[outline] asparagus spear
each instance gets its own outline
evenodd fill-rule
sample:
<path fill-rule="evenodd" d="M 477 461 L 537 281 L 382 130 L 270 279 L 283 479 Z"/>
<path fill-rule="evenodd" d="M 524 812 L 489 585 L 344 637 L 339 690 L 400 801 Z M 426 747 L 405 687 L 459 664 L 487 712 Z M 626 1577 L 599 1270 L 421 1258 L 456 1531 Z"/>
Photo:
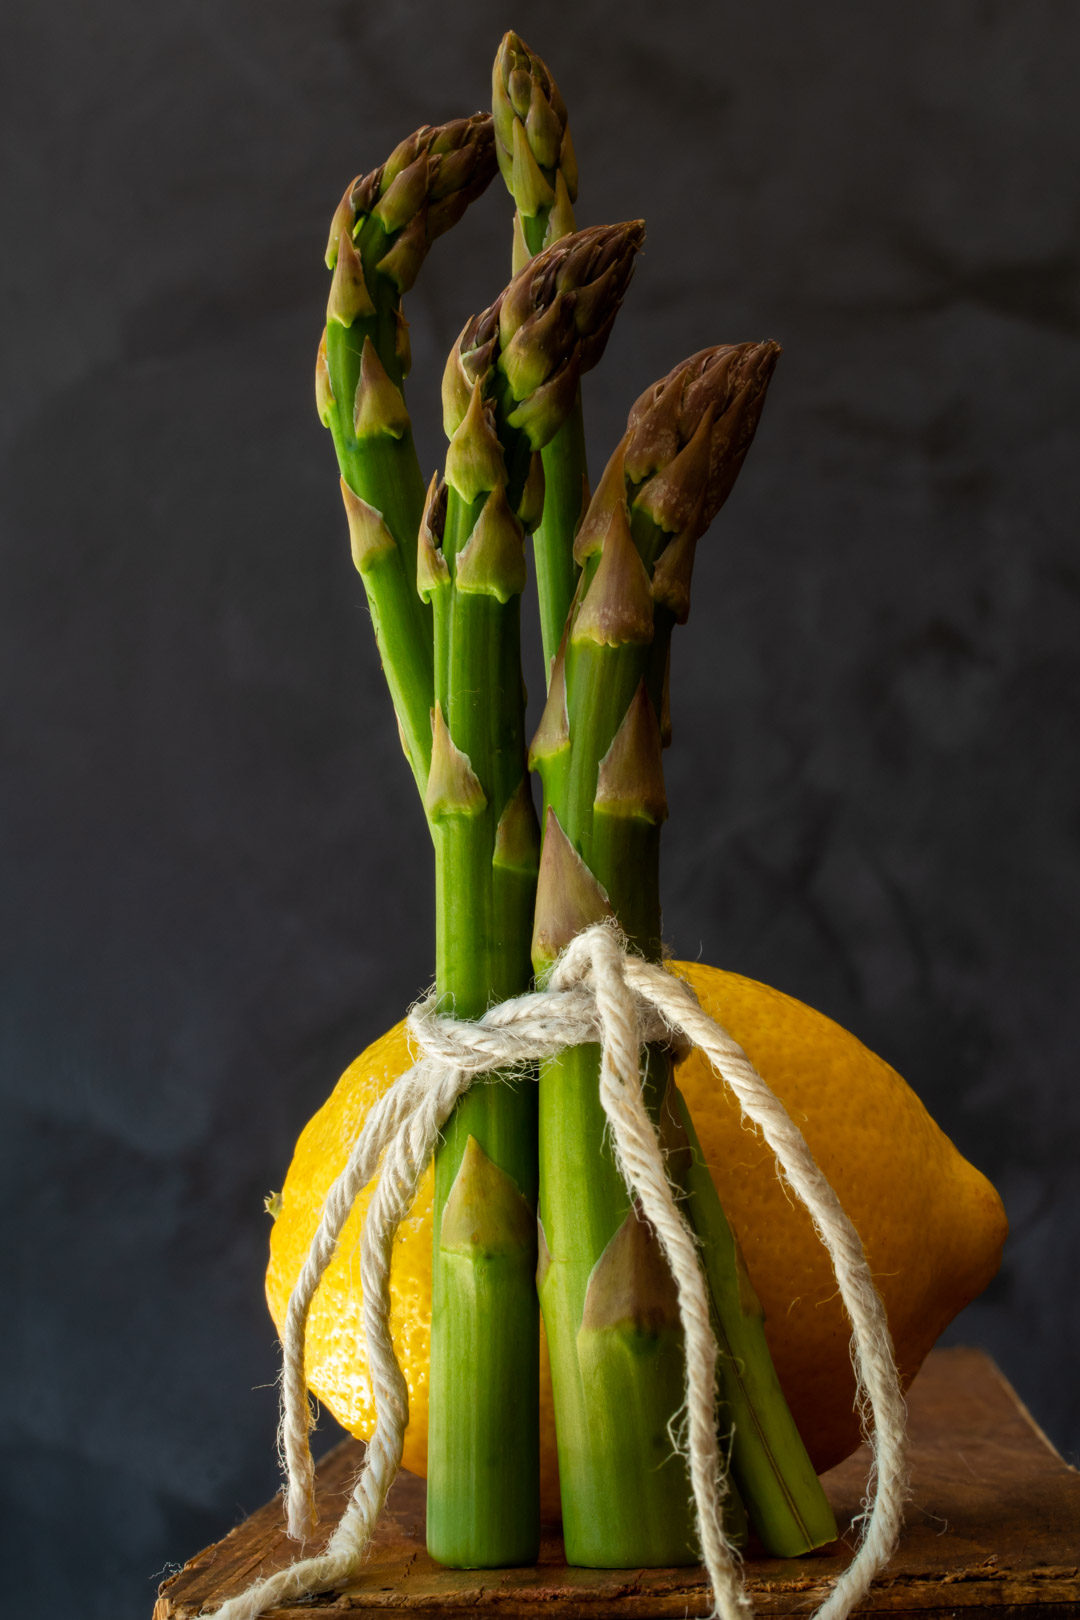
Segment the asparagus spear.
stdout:
<path fill-rule="evenodd" d="M 496 154 L 502 176 L 514 201 L 513 271 L 517 272 L 532 255 L 575 229 L 573 205 L 577 195 L 577 170 L 564 101 L 544 62 L 512 30 L 503 37 L 493 68 L 493 110 Z M 587 478 L 587 461 L 580 392 L 564 424 L 542 453 L 545 482 L 544 513 L 533 539 L 545 669 L 549 676 L 579 571 L 572 555 L 572 540 L 582 516 Z"/>
<path fill-rule="evenodd" d="M 434 611 L 433 751 L 425 802 L 436 854 L 436 990 L 444 1009 L 468 1018 L 529 987 L 529 945 L 540 839 L 526 773 L 518 602 L 525 583 L 524 531 L 538 516 L 539 451 L 558 429 L 576 394 L 579 374 L 599 359 L 630 274 L 643 229 L 637 222 L 568 237 L 529 263 L 488 311 L 468 324 L 445 369 L 444 414 L 450 440 L 443 484 L 433 481 L 420 533 L 417 584 Z M 536 1293 L 536 1098 L 534 1085 L 496 1075 L 476 1083 L 454 1112 L 436 1156 L 428 1461 L 428 1547 L 440 1562 L 469 1567 L 530 1562 L 538 1548 L 538 1309 Z"/>
<path fill-rule="evenodd" d="M 574 550 L 584 569 L 530 757 L 544 780 L 545 830 L 532 950 L 540 974 L 581 927 L 613 913 L 636 948 L 655 961 L 660 957 L 659 836 L 666 809 L 661 758 L 671 628 L 687 616 L 694 547 L 732 487 L 755 430 L 778 349 L 770 343 L 707 350 L 682 364 L 639 399 L 585 516 Z M 602 1565 L 681 1562 L 693 1558 L 686 1473 L 670 1445 L 667 1428 L 682 1399 L 679 1331 L 670 1279 L 651 1233 L 635 1214 L 604 1142 L 595 1047 L 582 1047 L 542 1065 L 540 1085 L 541 1218 L 547 1249 L 539 1288 L 552 1361 L 567 1560 Z M 650 1106 L 690 1196 L 692 1216 L 704 1240 L 721 1355 L 720 1382 L 733 1427 L 733 1470 L 754 1522 L 770 1549 L 792 1555 L 834 1538 L 836 1527 L 780 1393 L 763 1338 L 761 1318 L 664 1053 L 650 1050 L 645 1079 Z"/>
<path fill-rule="evenodd" d="M 503 36 L 493 68 L 493 111 L 496 155 L 501 173 L 517 207 L 514 223 L 514 269 L 516 274 L 533 254 L 574 230 L 573 204 L 577 195 L 577 168 L 564 100 L 543 60 L 512 30 Z"/>
<path fill-rule="evenodd" d="M 495 174 L 493 125 L 485 113 L 434 127 L 424 126 L 399 144 L 383 165 L 348 186 L 331 221 L 326 260 L 333 272 L 325 330 L 316 365 L 316 408 L 335 441 L 354 560 L 361 574 L 405 752 L 421 793 L 425 790 L 431 757 L 433 676 L 431 610 L 415 593 L 416 539 L 425 495 L 402 389 L 410 365 L 408 330 L 401 306 L 434 239 L 454 223 Z"/>

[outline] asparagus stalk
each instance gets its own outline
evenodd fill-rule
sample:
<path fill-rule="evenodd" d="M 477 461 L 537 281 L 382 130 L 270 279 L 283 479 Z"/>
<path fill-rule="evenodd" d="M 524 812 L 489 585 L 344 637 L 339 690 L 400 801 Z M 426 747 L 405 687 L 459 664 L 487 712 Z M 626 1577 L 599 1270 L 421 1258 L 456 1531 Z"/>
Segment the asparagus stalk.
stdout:
<path fill-rule="evenodd" d="M 417 581 L 434 614 L 433 758 L 425 799 L 436 855 L 436 989 L 442 1006 L 468 1018 L 527 988 L 539 835 L 527 777 L 518 603 L 525 583 L 524 533 L 539 513 L 539 452 L 562 424 L 584 369 L 598 361 L 627 282 L 643 229 L 636 223 L 579 233 L 531 261 L 489 310 L 468 325 L 446 366 L 443 410 L 450 439 L 443 484 L 433 481 L 420 533 Z M 531 1562 L 538 1550 L 538 1305 L 535 1286 L 537 1166 L 535 1086 L 498 1075 L 476 1083 L 454 1112 L 436 1156 L 428 1461 L 428 1547 L 444 1563 L 470 1567 Z"/>
<path fill-rule="evenodd" d="M 384 164 L 348 186 L 331 221 L 326 260 L 333 273 L 327 309 L 327 322 L 316 365 L 316 408 L 334 438 L 354 560 L 364 584 L 384 670 L 398 720 L 403 747 L 421 794 L 425 791 L 431 759 L 433 678 L 431 610 L 416 593 L 416 542 L 425 494 L 402 388 L 410 363 L 408 329 L 401 306 L 434 239 L 456 222 L 495 173 L 493 125 L 485 114 L 435 127 L 425 126 L 400 143 Z"/>
<path fill-rule="evenodd" d="M 659 837 L 666 810 L 661 755 L 671 628 L 687 616 L 694 545 L 731 489 L 754 433 L 778 350 L 768 343 L 703 351 L 641 397 L 587 511 L 574 548 L 583 572 L 530 758 L 544 780 L 545 826 L 533 944 L 534 965 L 540 974 L 581 927 L 615 915 L 633 945 L 654 961 L 660 958 Z M 547 1247 L 540 1292 L 551 1355 L 568 1561 L 604 1565 L 682 1562 L 694 1558 L 687 1477 L 667 1435 L 682 1399 L 681 1342 L 670 1281 L 651 1232 L 636 1216 L 607 1148 L 597 1095 L 597 1049 L 584 1046 L 542 1065 L 540 1083 L 541 1221 Z M 758 1309 L 663 1052 L 652 1049 L 644 1077 L 648 1101 L 690 1196 L 691 1213 L 706 1249 L 721 1355 L 720 1380 L 733 1430 L 732 1466 L 741 1493 L 769 1550 L 793 1555 L 835 1537 L 835 1524 L 786 1408 L 767 1353 Z"/>
<path fill-rule="evenodd" d="M 577 195 L 577 168 L 563 99 L 544 62 L 512 30 L 504 36 L 494 63 L 492 88 L 496 154 L 502 175 L 515 205 L 513 232 L 513 267 L 516 274 L 535 254 L 575 229 L 573 205 Z M 580 391 L 566 420 L 542 454 L 545 483 L 544 513 L 533 539 L 545 667 L 548 679 L 577 581 L 578 569 L 572 554 L 572 540 L 582 516 L 587 482 L 587 461 Z"/>

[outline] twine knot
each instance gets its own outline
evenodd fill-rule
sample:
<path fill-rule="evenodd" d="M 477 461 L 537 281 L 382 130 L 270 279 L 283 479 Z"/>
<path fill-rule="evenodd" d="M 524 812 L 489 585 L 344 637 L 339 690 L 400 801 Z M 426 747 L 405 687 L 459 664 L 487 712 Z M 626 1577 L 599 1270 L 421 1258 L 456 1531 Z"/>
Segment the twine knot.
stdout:
<path fill-rule="evenodd" d="M 888 1327 L 858 1235 L 790 1116 L 732 1037 L 703 1011 L 689 987 L 662 968 L 631 954 L 615 927 L 600 923 L 578 934 L 554 966 L 546 988 L 497 1004 L 476 1022 L 438 1016 L 431 997 L 412 1010 L 407 1027 L 420 1057 L 371 1108 L 341 1173 L 328 1192 L 315 1236 L 290 1298 L 283 1338 L 282 1413 L 279 1438 L 286 1474 L 286 1515 L 289 1535 L 303 1542 L 315 1527 L 314 1470 L 308 1441 L 310 1414 L 304 1373 L 304 1335 L 310 1304 L 359 1192 L 375 1181 L 359 1247 L 364 1329 L 377 1421 L 347 1508 L 323 1551 L 255 1583 L 217 1610 L 216 1620 L 253 1620 L 274 1605 L 341 1586 L 356 1574 L 402 1457 L 409 1397 L 390 1337 L 389 1275 L 394 1239 L 453 1107 L 478 1075 L 529 1066 L 568 1047 L 597 1041 L 601 1049 L 599 1089 L 618 1169 L 664 1252 L 675 1283 L 684 1342 L 686 1385 L 684 1445 L 700 1545 L 718 1617 L 743 1620 L 752 1607 L 721 1521 L 725 1474 L 716 1425 L 716 1345 L 696 1239 L 680 1210 L 639 1082 L 641 1047 L 652 1040 L 701 1050 L 768 1144 L 792 1190 L 807 1209 L 830 1257 L 852 1328 L 852 1359 L 873 1458 L 871 1489 L 859 1549 L 812 1620 L 845 1620 L 896 1548 L 906 1494 L 905 1411 Z"/>

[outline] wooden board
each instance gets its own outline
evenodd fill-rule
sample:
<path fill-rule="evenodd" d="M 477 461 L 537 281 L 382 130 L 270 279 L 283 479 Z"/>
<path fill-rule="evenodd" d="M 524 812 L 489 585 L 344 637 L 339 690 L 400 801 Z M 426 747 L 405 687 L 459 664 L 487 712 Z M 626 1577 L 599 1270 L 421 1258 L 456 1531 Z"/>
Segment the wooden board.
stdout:
<path fill-rule="evenodd" d="M 1080 1475 L 1059 1457 L 992 1362 L 978 1350 L 952 1349 L 934 1352 L 909 1393 L 913 1489 L 902 1546 L 861 1612 L 966 1617 L 991 1608 L 998 1620 L 1050 1615 L 1055 1620 L 1080 1616 Z M 371 1620 L 498 1620 L 628 1620 L 705 1615 L 710 1604 L 701 1569 L 593 1570 L 566 1567 L 558 1534 L 547 1536 L 535 1567 L 483 1572 L 451 1571 L 436 1565 L 424 1551 L 424 1485 L 404 1474 L 395 1484 L 362 1577 L 342 1592 L 270 1611 L 275 1620 L 355 1620 L 367 1610 Z M 280 1499 L 273 1501 L 162 1584 L 153 1620 L 188 1620 L 215 1607 L 256 1578 L 292 1560 L 296 1550 L 283 1534 Z M 829 1584 L 851 1556 L 851 1523 L 864 1494 L 867 1457 L 863 1450 L 824 1477 L 843 1532 L 838 1544 L 806 1558 L 786 1561 L 749 1556 L 745 1570 L 756 1608 L 763 1615 L 807 1615 L 827 1594 Z M 329 1534 L 362 1458 L 362 1446 L 349 1440 L 330 1453 L 318 1470 L 320 1514 Z"/>

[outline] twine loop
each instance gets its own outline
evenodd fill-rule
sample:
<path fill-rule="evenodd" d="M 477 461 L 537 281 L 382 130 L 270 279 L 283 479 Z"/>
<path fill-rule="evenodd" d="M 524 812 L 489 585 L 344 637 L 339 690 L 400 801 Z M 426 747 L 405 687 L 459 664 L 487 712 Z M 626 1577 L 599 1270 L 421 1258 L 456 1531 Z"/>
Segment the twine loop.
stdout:
<path fill-rule="evenodd" d="M 656 1039 L 700 1049 L 762 1135 L 829 1253 L 852 1330 L 851 1355 L 873 1463 L 861 1544 L 812 1620 L 846 1620 L 896 1548 L 906 1494 L 905 1411 L 887 1322 L 857 1233 L 790 1116 L 731 1036 L 704 1012 L 687 984 L 629 952 L 615 927 L 599 923 L 577 935 L 555 965 L 546 988 L 499 1004 L 479 1020 L 466 1022 L 437 1016 L 430 998 L 411 1012 L 407 1027 L 420 1056 L 369 1112 L 344 1169 L 327 1194 L 317 1230 L 291 1296 L 284 1329 L 280 1447 L 287 1478 L 285 1502 L 289 1536 L 304 1542 L 315 1527 L 314 1472 L 309 1445 L 310 1411 L 304 1374 L 304 1340 L 308 1310 L 358 1193 L 375 1180 L 359 1246 L 364 1330 L 377 1422 L 348 1505 L 324 1550 L 256 1582 L 216 1610 L 216 1620 L 254 1620 L 271 1606 L 339 1587 L 355 1576 L 400 1463 L 408 1412 L 407 1389 L 390 1340 L 389 1275 L 394 1238 L 454 1105 L 478 1075 L 525 1066 L 587 1041 L 601 1044 L 600 1093 L 618 1166 L 630 1194 L 656 1234 L 675 1280 L 684 1344 L 686 1382 L 684 1451 L 694 1500 L 697 1532 L 717 1617 L 743 1620 L 753 1609 L 721 1520 L 726 1477 L 716 1427 L 716 1345 L 696 1239 L 680 1210 L 640 1086 L 641 1047 Z"/>

